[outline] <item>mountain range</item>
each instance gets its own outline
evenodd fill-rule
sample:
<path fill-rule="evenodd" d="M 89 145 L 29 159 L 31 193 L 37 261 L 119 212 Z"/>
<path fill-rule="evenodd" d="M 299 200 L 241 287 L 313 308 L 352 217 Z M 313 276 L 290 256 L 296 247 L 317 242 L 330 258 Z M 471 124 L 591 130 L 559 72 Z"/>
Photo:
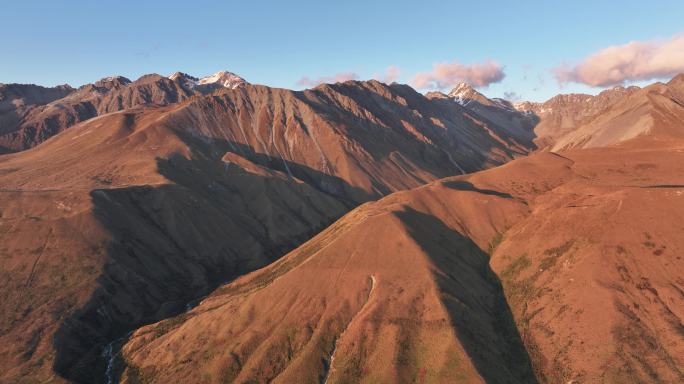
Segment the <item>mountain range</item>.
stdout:
<path fill-rule="evenodd" d="M 406 84 L 350 81 L 295 91 L 252 84 L 232 73 L 224 71 L 200 79 L 177 71 L 172 76 L 146 75 L 134 81 L 116 75 L 76 89 L 66 86 L 0 85 L 0 206 L 0 292 L 0 382 L 217 382 L 485 382 L 489 383 L 680 382 L 684 379 L 684 288 L 681 225 L 684 220 L 684 75 L 642 88 L 620 86 L 595 95 L 558 95 L 543 103 L 491 99 L 464 83 L 447 93 L 420 94 Z"/>

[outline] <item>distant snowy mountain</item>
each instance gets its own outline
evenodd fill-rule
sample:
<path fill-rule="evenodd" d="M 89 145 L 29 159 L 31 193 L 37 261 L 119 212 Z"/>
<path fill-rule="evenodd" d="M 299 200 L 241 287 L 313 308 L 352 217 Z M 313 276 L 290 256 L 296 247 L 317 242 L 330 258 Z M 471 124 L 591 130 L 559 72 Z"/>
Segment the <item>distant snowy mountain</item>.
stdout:
<path fill-rule="evenodd" d="M 220 71 L 211 75 L 199 78 L 180 72 L 176 72 L 169 76 L 168 78 L 179 83 L 187 89 L 204 88 L 209 88 L 213 89 L 221 87 L 233 89 L 249 83 L 245 79 L 231 72 L 225 71 Z"/>

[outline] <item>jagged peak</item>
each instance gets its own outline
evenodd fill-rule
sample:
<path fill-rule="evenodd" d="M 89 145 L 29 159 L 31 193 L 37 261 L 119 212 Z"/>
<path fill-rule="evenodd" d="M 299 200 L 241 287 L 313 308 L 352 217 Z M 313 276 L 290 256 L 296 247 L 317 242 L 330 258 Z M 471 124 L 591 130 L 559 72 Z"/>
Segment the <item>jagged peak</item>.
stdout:
<path fill-rule="evenodd" d="M 200 80 L 198 78 L 190 75 L 186 73 L 178 71 L 177 71 L 167 77 L 172 80 L 184 79 L 187 79 L 196 81 Z"/>
<path fill-rule="evenodd" d="M 459 94 L 474 92 L 477 92 L 471 85 L 465 82 L 460 82 L 457 86 L 450 91 L 449 94 L 451 96 Z"/>
<path fill-rule="evenodd" d="M 464 106 L 468 105 L 471 101 L 476 101 L 481 104 L 488 105 L 495 104 L 495 102 L 491 100 L 476 90 L 469 84 L 465 82 L 461 82 L 454 88 L 448 93 L 448 96 L 454 99 L 454 101 Z"/>
<path fill-rule="evenodd" d="M 127 78 L 122 76 L 117 75 L 115 76 L 111 76 L 103 78 L 95 82 L 94 84 L 96 87 L 113 88 L 111 87 L 124 86 L 130 84 L 131 80 Z"/>

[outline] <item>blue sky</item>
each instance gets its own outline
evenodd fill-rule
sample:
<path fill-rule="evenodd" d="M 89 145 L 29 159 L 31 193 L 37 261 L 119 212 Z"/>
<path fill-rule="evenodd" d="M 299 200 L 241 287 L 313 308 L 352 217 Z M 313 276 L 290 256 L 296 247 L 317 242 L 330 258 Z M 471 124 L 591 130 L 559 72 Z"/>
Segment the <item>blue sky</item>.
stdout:
<path fill-rule="evenodd" d="M 481 90 L 487 95 L 501 97 L 509 92 L 527 100 L 543 100 L 559 92 L 596 92 L 602 89 L 571 83 L 560 88 L 551 70 L 564 63 L 575 63 L 606 47 L 638 40 L 669 39 L 684 32 L 684 1 L 487 1 L 244 1 L 238 2 L 200 1 L 41 1 L 5 1 L 1 8 L 3 37 L 0 41 L 0 81 L 52 85 L 67 83 L 78 86 L 116 73 L 134 79 L 145 73 L 169 74 L 178 70 L 201 76 L 225 69 L 241 75 L 250 82 L 295 89 L 301 89 L 300 79 L 305 76 L 313 79 L 351 71 L 363 80 L 383 73 L 388 66 L 400 67 L 399 82 L 409 82 L 416 73 L 430 71 L 434 63 L 456 61 L 465 65 L 493 60 L 502 67 L 505 78 Z"/>

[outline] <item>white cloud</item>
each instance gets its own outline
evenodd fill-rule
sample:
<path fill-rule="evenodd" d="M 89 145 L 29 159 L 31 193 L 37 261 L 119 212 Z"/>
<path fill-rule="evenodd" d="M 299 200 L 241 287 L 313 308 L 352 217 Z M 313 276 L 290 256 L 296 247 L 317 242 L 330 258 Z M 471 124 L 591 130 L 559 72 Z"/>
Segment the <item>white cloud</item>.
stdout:
<path fill-rule="evenodd" d="M 410 82 L 413 87 L 420 89 L 444 89 L 453 87 L 462 82 L 465 82 L 475 87 L 486 87 L 493 83 L 500 82 L 505 76 L 503 69 L 499 64 L 493 61 L 489 61 L 467 65 L 456 62 L 450 63 L 437 63 L 433 65 L 433 70 L 429 72 L 423 72 L 416 74 Z"/>
<path fill-rule="evenodd" d="M 667 40 L 657 41 L 634 41 L 626 44 L 607 47 L 587 57 L 579 64 L 572 66 L 564 65 L 554 69 L 555 77 L 561 85 L 570 82 L 581 83 L 592 86 L 602 87 L 622 84 L 628 81 L 650 80 L 669 77 L 673 76 L 684 71 L 684 35 L 680 34 Z"/>
<path fill-rule="evenodd" d="M 399 67 L 393 65 L 389 65 L 386 69 L 383 75 L 374 74 L 373 78 L 384 83 L 389 84 L 398 80 L 401 73 L 401 71 Z"/>
<path fill-rule="evenodd" d="M 297 81 L 298 85 L 306 87 L 314 87 L 320 84 L 325 83 L 335 83 L 342 82 L 350 80 L 358 80 L 359 76 L 354 72 L 341 72 L 335 74 L 331 76 L 324 76 L 312 79 L 307 76 L 303 77 Z"/>

